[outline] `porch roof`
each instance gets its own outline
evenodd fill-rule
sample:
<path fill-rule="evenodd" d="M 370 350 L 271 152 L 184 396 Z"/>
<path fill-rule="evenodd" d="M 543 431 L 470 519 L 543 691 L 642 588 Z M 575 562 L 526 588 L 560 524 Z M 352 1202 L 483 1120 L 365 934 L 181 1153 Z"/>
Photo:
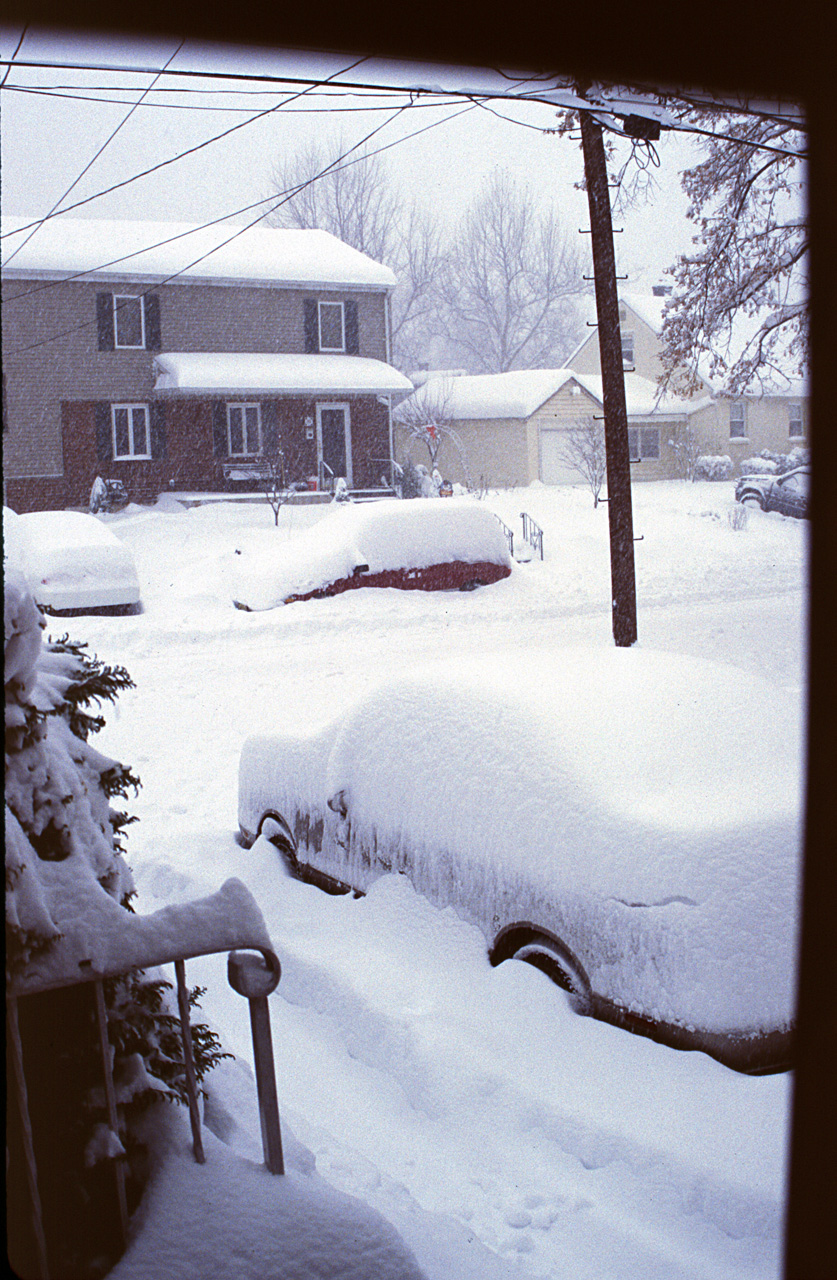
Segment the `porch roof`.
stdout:
<path fill-rule="evenodd" d="M 175 395 L 218 394 L 346 395 L 409 394 L 414 386 L 405 376 L 384 362 L 369 358 L 345 355 L 252 353 L 169 353 L 155 356 L 156 391 Z"/>

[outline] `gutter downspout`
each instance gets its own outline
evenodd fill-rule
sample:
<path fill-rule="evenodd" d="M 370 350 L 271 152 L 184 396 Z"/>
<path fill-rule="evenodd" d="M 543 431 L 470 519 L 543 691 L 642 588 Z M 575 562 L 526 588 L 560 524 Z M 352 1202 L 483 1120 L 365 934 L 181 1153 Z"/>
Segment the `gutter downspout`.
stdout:
<path fill-rule="evenodd" d="M 390 469 L 390 487 L 395 488 L 395 469 L 392 406 L 392 394 L 387 397 L 388 429 Z M 386 363 L 390 366 L 391 360 L 390 318 L 390 301 L 391 291 L 387 290 L 384 296 L 385 320 Z"/>

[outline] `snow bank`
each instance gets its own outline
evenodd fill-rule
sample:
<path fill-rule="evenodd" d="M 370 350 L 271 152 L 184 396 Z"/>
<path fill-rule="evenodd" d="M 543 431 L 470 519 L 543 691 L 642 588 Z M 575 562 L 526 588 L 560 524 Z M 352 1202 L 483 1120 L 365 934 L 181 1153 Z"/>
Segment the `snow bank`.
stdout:
<path fill-rule="evenodd" d="M 357 566 L 367 565 L 370 574 L 401 568 L 420 568 L 457 561 L 468 563 L 486 562 L 511 567 L 508 545 L 500 525 L 489 509 L 473 500 L 453 498 L 426 502 L 393 499 L 365 504 L 342 504 L 310 528 L 272 549 L 263 542 L 255 549 L 242 548 L 227 560 L 229 589 L 234 600 L 254 610 L 274 608 L 291 596 L 302 595 L 352 575 Z"/>
<path fill-rule="evenodd" d="M 187 1119 L 178 1112 L 170 1117 L 165 1144 L 158 1140 L 156 1154 L 159 1164 L 133 1227 L 134 1238 L 123 1258 L 109 1273 L 110 1280 L 148 1280 L 151 1276 L 172 1280 L 202 1280 L 220 1273 L 227 1280 L 424 1280 L 425 1274 L 393 1228 L 374 1210 L 330 1186 L 316 1174 L 289 1168 L 284 1177 L 277 1177 L 234 1153 L 207 1130 L 203 1131 L 207 1162 L 198 1166 L 191 1155 Z"/>

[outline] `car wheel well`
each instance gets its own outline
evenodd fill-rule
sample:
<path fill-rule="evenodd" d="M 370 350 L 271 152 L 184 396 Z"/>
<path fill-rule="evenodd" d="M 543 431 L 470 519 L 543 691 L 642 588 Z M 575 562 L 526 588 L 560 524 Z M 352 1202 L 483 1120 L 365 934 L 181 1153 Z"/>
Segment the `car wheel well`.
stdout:
<path fill-rule="evenodd" d="M 494 967 L 510 959 L 519 959 L 536 967 L 564 990 L 575 996 L 582 1006 L 588 1001 L 591 993 L 590 981 L 582 965 L 571 949 L 559 938 L 548 930 L 528 922 L 520 922 L 506 927 L 498 935 L 489 953 L 489 961 Z"/>
<path fill-rule="evenodd" d="M 296 866 L 296 843 L 287 823 L 280 814 L 274 811 L 268 811 L 261 816 L 258 826 L 257 836 L 264 835 L 284 856 L 292 868 Z"/>

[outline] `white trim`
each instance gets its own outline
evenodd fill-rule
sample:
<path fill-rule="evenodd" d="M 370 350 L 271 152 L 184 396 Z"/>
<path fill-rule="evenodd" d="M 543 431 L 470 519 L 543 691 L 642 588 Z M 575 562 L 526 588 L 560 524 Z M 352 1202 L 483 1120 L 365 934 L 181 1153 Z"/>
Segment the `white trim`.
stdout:
<path fill-rule="evenodd" d="M 123 294 L 113 293 L 111 298 L 112 304 L 114 339 L 114 348 L 118 350 L 146 350 L 145 295 Z M 139 303 L 141 339 L 140 344 L 127 344 L 118 342 L 118 309 L 117 300 L 128 301 L 135 301 Z"/>
<path fill-rule="evenodd" d="M 345 303 L 341 300 L 326 300 L 318 299 L 318 351 L 323 354 L 336 353 L 345 353 L 346 345 Z M 327 347 L 323 345 L 322 336 L 322 311 L 323 307 L 336 307 L 340 308 L 341 328 L 341 345 L 333 347 Z"/>
<path fill-rule="evenodd" d="M 149 405 L 146 403 L 111 403 L 111 437 L 113 461 L 152 460 Z M 128 413 L 128 435 L 131 452 L 121 453 L 117 452 L 116 412 L 123 410 Z M 144 415 L 147 452 L 141 453 L 134 451 L 134 433 L 133 410 L 142 410 Z"/>
<path fill-rule="evenodd" d="M 261 406 L 258 402 L 248 401 L 226 401 L 227 419 L 226 429 L 227 433 L 227 457 L 232 458 L 246 458 L 263 455 L 263 441 L 261 411 Z M 240 453 L 233 453 L 232 448 L 230 410 L 242 410 L 242 445 L 250 444 L 246 426 L 246 409 L 256 409 L 256 424 L 258 435 L 258 450 L 246 448 Z"/>
<path fill-rule="evenodd" d="M 344 411 L 345 448 L 346 460 L 346 481 L 349 488 L 353 488 L 353 473 L 351 435 L 351 411 L 349 402 L 324 401 L 316 403 L 316 430 L 317 460 L 318 470 L 323 459 L 321 410 L 330 410 L 339 409 Z"/>

